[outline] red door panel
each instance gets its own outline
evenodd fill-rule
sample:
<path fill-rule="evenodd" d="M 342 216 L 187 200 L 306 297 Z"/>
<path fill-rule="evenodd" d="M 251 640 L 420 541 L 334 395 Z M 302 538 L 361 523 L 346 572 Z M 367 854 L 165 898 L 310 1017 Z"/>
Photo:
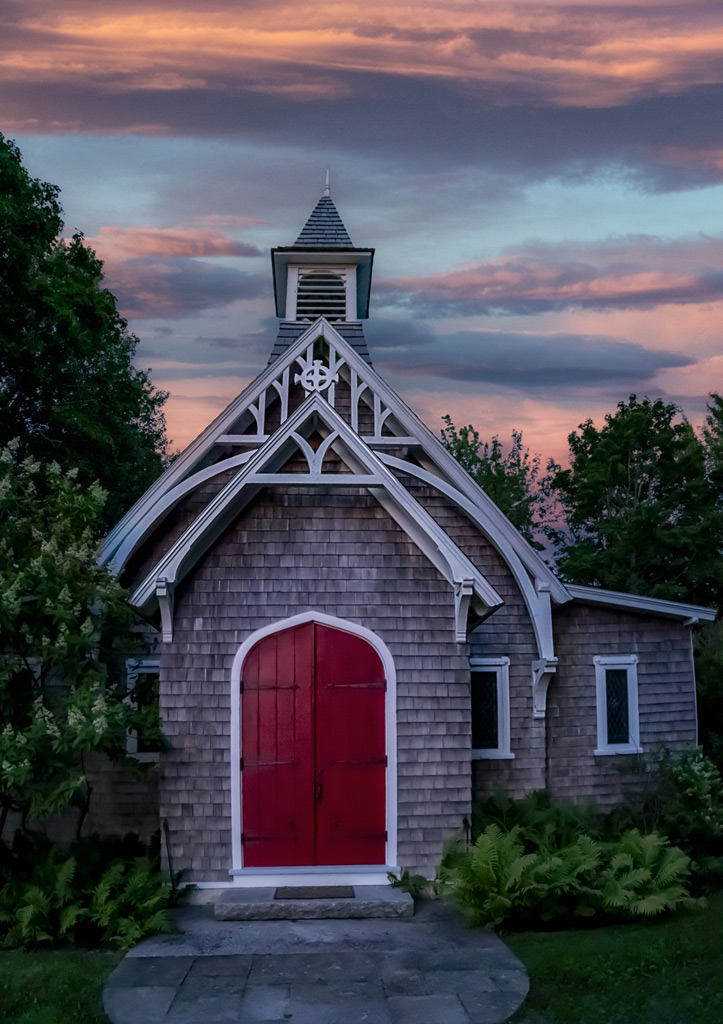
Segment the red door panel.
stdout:
<path fill-rule="evenodd" d="M 382 864 L 385 858 L 385 681 L 383 667 L 377 654 L 367 642 L 356 636 L 317 623 L 316 628 L 316 760 L 317 782 L 322 787 L 317 802 L 317 855 L 319 864 Z"/>
<path fill-rule="evenodd" d="M 385 740 L 385 680 L 382 662 L 370 644 L 355 635 L 313 622 L 265 637 L 249 653 L 242 669 L 242 778 L 244 863 L 249 866 L 282 866 L 327 864 L 383 864 L 385 859 L 386 775 Z"/>
<path fill-rule="evenodd" d="M 249 866 L 301 865 L 313 863 L 315 852 L 313 722 L 313 623 L 269 636 L 253 648 L 243 665 L 242 722 L 242 788 L 244 827 L 244 863 Z"/>

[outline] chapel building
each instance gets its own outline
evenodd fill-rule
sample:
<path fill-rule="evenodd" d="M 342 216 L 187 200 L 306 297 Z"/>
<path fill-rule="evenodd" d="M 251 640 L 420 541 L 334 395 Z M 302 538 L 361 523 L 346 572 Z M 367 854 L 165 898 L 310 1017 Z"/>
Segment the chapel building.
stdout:
<path fill-rule="evenodd" d="M 144 750 L 142 737 L 130 737 L 130 751 L 139 758 L 159 760 L 147 813 L 166 827 L 173 865 L 200 887 L 386 882 L 389 870 L 435 875 L 444 842 L 469 820 L 473 801 L 501 791 L 515 797 L 543 788 L 553 797 L 612 807 L 646 784 L 640 766 L 663 744 L 675 753 L 697 743 L 691 625 L 714 614 L 707 609 L 563 583 L 375 369 L 365 340 L 374 250 L 353 245 L 327 187 L 295 243 L 271 251 L 278 334 L 266 368 L 169 467 L 107 538 L 102 558 L 132 592 L 132 602 L 158 641 L 128 663 L 130 686 L 140 694 L 139 680 L 158 680 L 160 717 L 168 748 L 156 755 Z"/>

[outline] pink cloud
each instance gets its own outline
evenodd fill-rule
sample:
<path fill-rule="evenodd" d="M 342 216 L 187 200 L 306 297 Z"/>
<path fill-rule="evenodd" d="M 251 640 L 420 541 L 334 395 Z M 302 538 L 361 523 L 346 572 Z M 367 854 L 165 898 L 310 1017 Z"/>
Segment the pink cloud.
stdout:
<path fill-rule="evenodd" d="M 609 239 L 587 245 L 563 243 L 557 245 L 531 244 L 520 253 L 423 277 L 398 278 L 379 284 L 378 290 L 389 297 L 389 301 L 441 316 L 486 314 L 500 311 L 522 314 L 534 314 L 568 308 L 631 309 L 648 309 L 663 305 L 694 304 L 715 301 L 723 297 L 723 239 L 707 237 L 674 241 L 645 236 Z"/>
<path fill-rule="evenodd" d="M 88 244 L 104 259 L 121 260 L 143 257 L 188 258 L 211 257 L 254 257 L 264 255 L 255 245 L 237 241 L 220 232 L 207 228 L 176 227 L 166 228 L 140 225 L 127 228 L 115 226 L 104 226 L 96 237 L 87 239 Z"/>
<path fill-rule="evenodd" d="M 6 54 L 0 62 L 0 78 L 15 82 L 106 80 L 114 92 L 140 88 L 155 91 L 213 88 L 214 75 L 229 75 L 254 90 L 287 95 L 296 101 L 336 94 L 335 71 L 359 71 L 494 84 L 504 89 L 519 88 L 523 82 L 539 102 L 571 106 L 605 106 L 718 81 L 723 34 L 719 14 L 710 3 L 691 1 L 683 8 L 670 0 L 625 5 L 583 0 L 573 4 L 494 2 L 471 4 L 466 0 L 404 0 L 396 5 L 370 0 L 362 8 L 349 0 L 319 4 L 274 2 L 237 4 L 222 0 L 208 10 L 177 2 L 151 5 L 111 0 L 92 10 L 85 4 L 34 4 L 28 9 L 18 4 L 16 20 L 6 19 Z"/>

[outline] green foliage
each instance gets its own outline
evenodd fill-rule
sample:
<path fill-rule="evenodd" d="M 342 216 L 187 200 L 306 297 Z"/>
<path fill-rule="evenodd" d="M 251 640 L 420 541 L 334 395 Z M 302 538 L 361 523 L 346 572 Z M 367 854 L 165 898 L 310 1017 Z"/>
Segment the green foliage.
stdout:
<path fill-rule="evenodd" d="M 64 225 L 56 187 L 29 177 L 16 145 L 0 136 L 0 446 L 18 438 L 20 457 L 30 456 L 44 462 L 56 461 L 66 470 L 77 468 L 79 481 L 88 487 L 98 480 L 110 495 L 98 527 L 110 527 L 159 474 L 166 451 L 165 427 L 162 410 L 167 394 L 154 389 L 146 372 L 134 369 L 133 358 L 138 342 L 116 310 L 115 296 L 102 287 L 102 265 L 78 233 L 67 241 L 60 237 Z"/>
<path fill-rule="evenodd" d="M 143 851 L 131 837 L 108 844 L 96 836 L 76 844 L 69 854 L 47 843 L 23 841 L 14 862 L 4 868 L 5 884 L 0 887 L 0 939 L 6 947 L 55 945 L 63 941 L 78 941 L 87 944 L 110 943 L 121 949 L 128 949 L 146 936 L 170 930 L 170 923 L 167 910 L 173 899 L 172 887 L 162 883 L 157 866 L 149 856 L 127 856 Z"/>
<path fill-rule="evenodd" d="M 135 712 L 125 701 L 125 679 L 114 688 L 109 671 L 110 655 L 105 639 L 123 630 L 129 618 L 122 589 L 97 562 L 96 532 L 105 494 L 97 485 L 82 487 L 72 471 L 64 473 L 56 463 L 46 465 L 19 455 L 16 443 L 0 452 L 0 839 L 11 811 L 21 814 L 21 827 L 73 803 L 80 808 L 79 828 L 91 794 L 83 762 L 87 754 L 100 751 L 114 757 L 124 756 L 126 730 L 135 726 Z"/>
<path fill-rule="evenodd" d="M 540 839 L 523 839 L 521 825 L 507 830 L 492 822 L 487 825 L 449 874 L 451 893 L 470 922 L 494 928 L 504 923 L 517 925 L 534 920 L 548 922 L 558 919 L 602 917 L 606 915 L 645 916 L 675 908 L 689 899 L 685 885 L 689 872 L 689 858 L 658 834 L 643 835 L 634 828 L 616 840 L 605 842 L 583 833 L 563 840 L 549 827 Z"/>
<path fill-rule="evenodd" d="M 598 430 L 590 419 L 568 437 L 572 465 L 566 470 L 551 462 L 551 485 L 567 520 L 569 535 L 558 542 L 558 569 L 566 580 L 655 597 L 716 605 L 722 596 L 720 567 L 721 511 L 708 473 L 705 447 L 675 405 L 633 396 L 618 404 L 616 412 L 605 417 L 605 425 Z"/>
<path fill-rule="evenodd" d="M 675 758 L 666 755 L 661 764 L 661 781 L 658 813 L 659 827 L 691 857 L 694 877 L 699 891 L 720 887 L 723 882 L 723 781 L 717 765 L 698 748 Z"/>
<path fill-rule="evenodd" d="M 723 622 L 718 621 L 713 623 L 706 623 L 695 632 L 694 639 L 695 663 L 698 703 L 698 716 L 700 741 L 706 753 L 713 759 L 719 770 L 723 770 Z"/>
<path fill-rule="evenodd" d="M 444 445 L 465 470 L 505 514 L 527 540 L 537 547 L 541 546 L 535 539 L 535 535 L 544 531 L 548 524 L 549 510 L 540 478 L 540 455 L 532 455 L 523 444 L 521 432 L 513 430 L 511 444 L 506 455 L 499 437 L 494 436 L 490 442 L 482 442 L 478 431 L 470 425 L 456 429 L 449 415 L 445 415 L 441 438 Z"/>
<path fill-rule="evenodd" d="M 642 835 L 637 829 L 623 834 L 618 844 L 610 845 L 611 859 L 601 874 L 602 906 L 607 911 L 618 911 L 630 916 L 650 916 L 674 909 L 689 899 L 685 884 L 689 872 L 690 860 L 679 848 L 670 846 L 668 840 L 656 834 Z"/>
<path fill-rule="evenodd" d="M 398 877 L 391 872 L 388 873 L 388 878 L 391 886 L 409 894 L 415 900 L 423 897 L 429 890 L 431 884 L 424 876 L 417 874 L 411 875 L 407 869 L 404 869 Z"/>
<path fill-rule="evenodd" d="M 102 938 L 123 949 L 128 949 L 146 936 L 170 930 L 170 921 L 167 910 L 171 896 L 170 889 L 161 885 L 160 876 L 154 873 L 149 860 L 139 860 L 132 864 L 117 862 L 107 869 L 92 894 L 89 910 L 90 920 L 102 930 Z"/>

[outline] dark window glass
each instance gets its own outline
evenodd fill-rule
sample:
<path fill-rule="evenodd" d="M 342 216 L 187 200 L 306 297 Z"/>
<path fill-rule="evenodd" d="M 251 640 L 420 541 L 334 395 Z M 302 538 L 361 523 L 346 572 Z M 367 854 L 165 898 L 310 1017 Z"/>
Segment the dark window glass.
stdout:
<path fill-rule="evenodd" d="M 628 681 L 628 674 L 626 669 L 606 669 L 607 731 L 607 744 L 627 744 L 629 740 Z"/>
<path fill-rule="evenodd" d="M 472 749 L 497 749 L 499 745 L 497 681 L 497 673 L 493 671 L 473 671 L 471 675 L 472 717 Z"/>
<path fill-rule="evenodd" d="M 135 683 L 129 694 L 129 698 L 139 711 L 141 718 L 137 735 L 137 753 L 147 753 L 158 752 L 162 747 L 160 740 L 159 695 L 159 672 L 139 672 L 135 679 Z"/>

